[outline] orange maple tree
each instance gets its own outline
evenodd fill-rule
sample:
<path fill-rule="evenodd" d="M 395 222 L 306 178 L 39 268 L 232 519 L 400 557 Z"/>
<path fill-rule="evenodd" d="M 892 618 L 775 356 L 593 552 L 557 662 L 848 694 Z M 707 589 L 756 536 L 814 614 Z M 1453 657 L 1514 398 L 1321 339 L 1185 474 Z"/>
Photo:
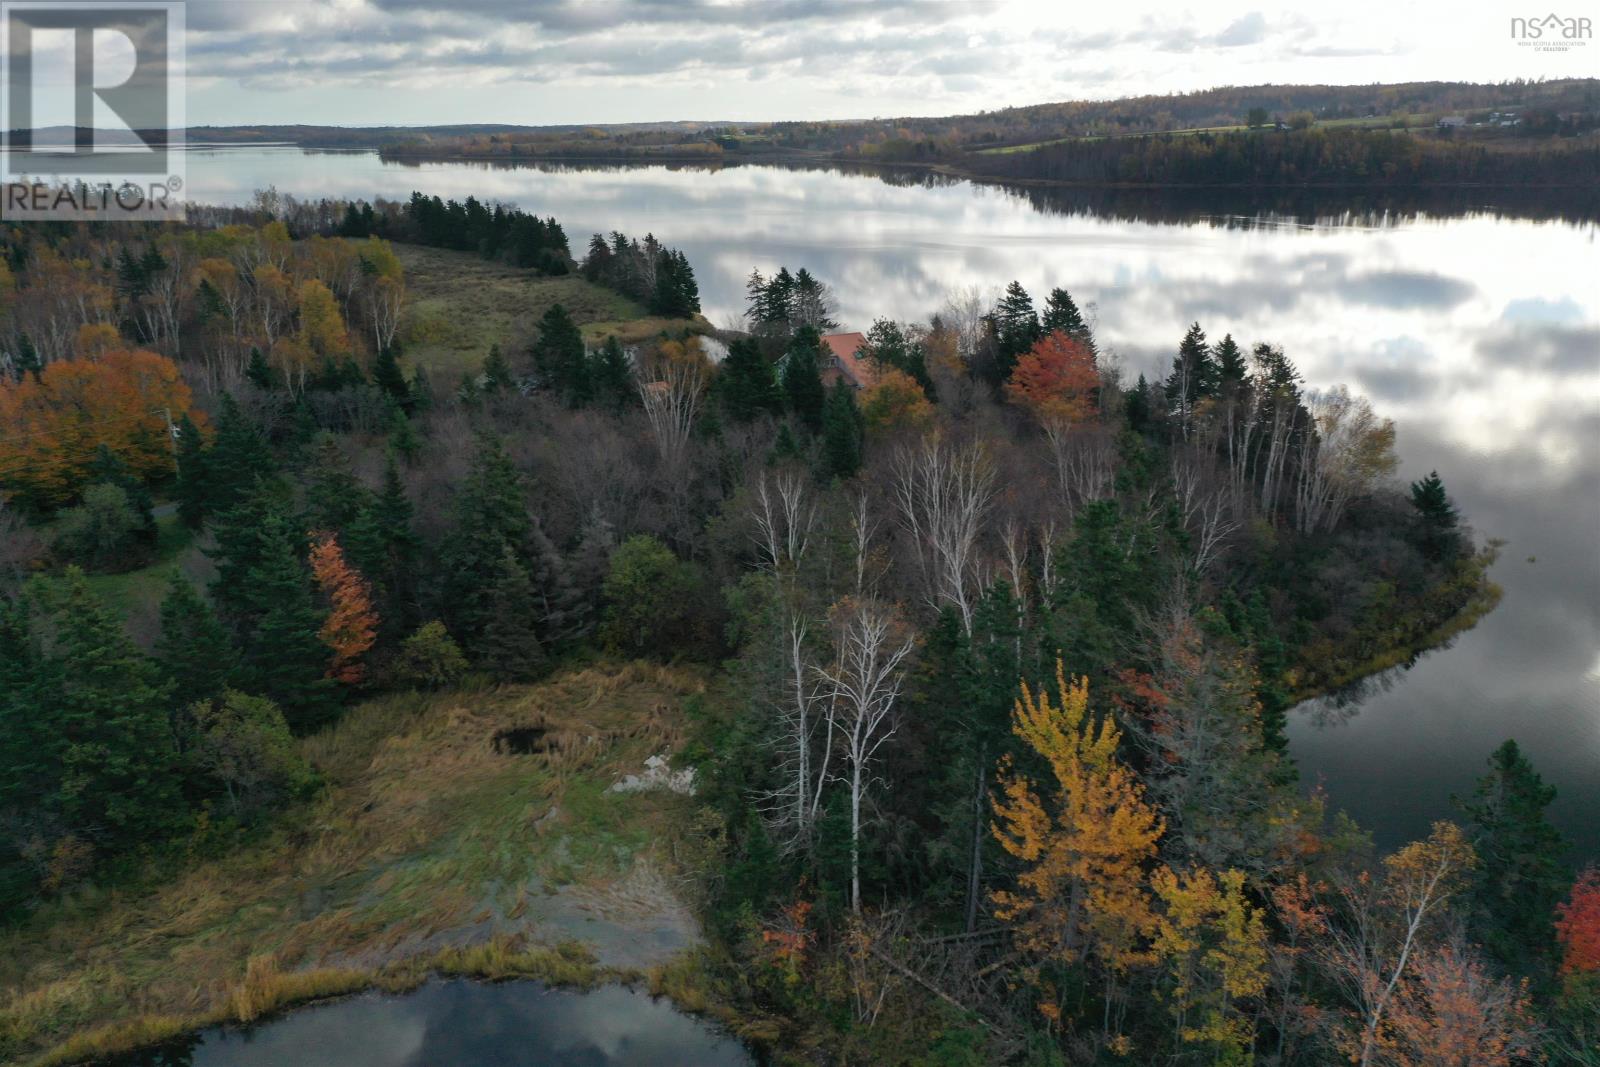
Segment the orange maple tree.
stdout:
<path fill-rule="evenodd" d="M 378 617 L 372 606 L 369 583 L 346 560 L 335 536 L 328 532 L 313 533 L 310 561 L 314 576 L 330 607 L 330 612 L 319 633 L 319 638 L 333 653 L 327 675 L 344 684 L 357 684 L 364 678 L 365 670 L 360 658 L 375 644 Z"/>
<path fill-rule="evenodd" d="M 1026 409 L 1047 426 L 1086 422 L 1095 414 L 1100 378 L 1095 355 L 1087 345 L 1061 331 L 1054 331 L 1037 341 L 1030 350 L 1019 358 L 1005 387 L 1008 399 Z"/>
<path fill-rule="evenodd" d="M 1600 974 L 1600 868 L 1590 867 L 1579 876 L 1568 900 L 1557 905 L 1556 937 L 1563 950 L 1561 970 L 1562 975 L 1591 973 Z"/>
<path fill-rule="evenodd" d="M 167 419 L 178 420 L 186 413 L 199 424 L 203 417 L 191 408 L 191 393 L 172 360 L 146 350 L 105 350 L 94 359 L 54 360 L 37 375 L 0 385 L 0 486 L 41 506 L 52 507 L 70 502 L 85 485 L 97 449 L 104 444 L 136 478 L 151 479 L 171 474 L 175 463 Z"/>

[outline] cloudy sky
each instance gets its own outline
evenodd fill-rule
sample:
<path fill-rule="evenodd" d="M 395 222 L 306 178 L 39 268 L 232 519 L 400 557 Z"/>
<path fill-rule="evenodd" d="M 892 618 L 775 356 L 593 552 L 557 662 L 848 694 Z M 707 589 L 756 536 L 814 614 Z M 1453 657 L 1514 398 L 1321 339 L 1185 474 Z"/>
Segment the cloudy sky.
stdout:
<path fill-rule="evenodd" d="M 1060 0 L 287 0 L 190 0 L 187 6 L 190 124 L 265 122 L 417 124 L 471 121 L 539 124 L 677 119 L 809 118 L 944 114 L 1048 101 L 1274 82 L 1364 83 L 1430 79 L 1496 80 L 1591 75 L 1600 67 L 1600 41 L 1560 55 L 1517 46 L 1509 22 L 1527 4 L 1344 0 L 1314 3 L 1072 4 Z M 1594 0 L 1555 0 L 1562 14 L 1598 15 Z"/>

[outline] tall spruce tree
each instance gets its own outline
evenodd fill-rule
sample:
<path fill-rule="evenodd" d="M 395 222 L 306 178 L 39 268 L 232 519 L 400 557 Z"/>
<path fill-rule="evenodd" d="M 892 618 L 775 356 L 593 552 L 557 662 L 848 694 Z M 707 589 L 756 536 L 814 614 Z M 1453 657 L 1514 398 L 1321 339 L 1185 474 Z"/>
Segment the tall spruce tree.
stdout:
<path fill-rule="evenodd" d="M 407 405 L 410 400 L 410 389 L 399 363 L 396 345 L 388 345 L 380 349 L 373 363 L 373 382 L 386 396 L 398 404 Z"/>
<path fill-rule="evenodd" d="M 1093 351 L 1095 346 L 1092 334 L 1078 307 L 1068 291 L 1060 287 L 1052 289 L 1047 298 L 1041 321 L 1041 332 L 1046 334 L 1059 331 L 1085 344 Z"/>
<path fill-rule="evenodd" d="M 823 464 L 825 473 L 830 477 L 849 478 L 861 468 L 862 460 L 864 422 L 851 387 L 841 377 L 834 385 L 828 395 L 823 421 Z"/>
<path fill-rule="evenodd" d="M 733 421 L 744 422 L 776 410 L 780 402 L 772 366 L 753 339 L 741 338 L 732 343 L 718 370 L 715 388 L 724 413 Z"/>
<path fill-rule="evenodd" d="M 524 500 L 521 480 L 498 438 L 490 434 L 480 435 L 470 469 L 458 492 L 455 504 L 456 528 L 446 558 L 448 619 L 451 633 L 470 647 L 481 634 L 489 618 L 494 584 L 501 557 L 508 548 L 523 563 L 533 524 Z"/>
<path fill-rule="evenodd" d="M 1188 329 L 1179 346 L 1165 390 L 1169 410 L 1177 421 L 1181 431 L 1186 437 L 1192 428 L 1196 406 L 1202 401 L 1216 395 L 1219 383 L 1218 367 L 1206 343 L 1206 335 L 1196 321 Z"/>
<path fill-rule="evenodd" d="M 369 503 L 371 494 L 354 474 L 338 440 L 332 433 L 323 432 L 314 443 L 310 469 L 305 473 L 306 497 L 306 528 L 314 530 L 328 530 L 341 533 L 348 529 L 362 509 Z"/>
<path fill-rule="evenodd" d="M 274 390 L 282 384 L 281 378 L 276 369 L 272 367 L 259 347 L 252 346 L 245 371 L 245 379 L 259 389 L 266 391 Z"/>
<path fill-rule="evenodd" d="M 214 437 L 205 459 L 205 505 L 202 513 L 207 517 L 228 511 L 252 491 L 257 480 L 272 473 L 274 465 L 266 440 L 253 420 L 242 411 L 231 394 L 224 393 L 219 410 Z"/>
<path fill-rule="evenodd" d="M 185 413 L 177 424 L 177 476 L 175 490 L 178 517 L 189 529 L 200 529 L 210 509 L 210 481 L 208 473 L 207 445 L 202 434 L 189 415 Z"/>
<path fill-rule="evenodd" d="M 1571 885 L 1572 877 L 1563 857 L 1568 844 L 1547 818 L 1547 809 L 1556 797 L 1556 788 L 1546 785 L 1513 739 L 1505 741 L 1489 758 L 1490 773 L 1480 779 L 1474 797 L 1461 805 L 1472 820 L 1473 843 L 1479 859 L 1474 896 L 1485 944 L 1506 965 L 1522 971 L 1546 954 L 1553 944 L 1552 911 Z"/>
<path fill-rule="evenodd" d="M 415 569 L 421 545 L 413 527 L 414 511 L 392 453 L 387 460 L 382 488 L 364 506 L 351 525 L 344 542 L 346 556 L 373 584 L 380 603 L 379 616 L 388 631 L 409 632 L 415 622 Z"/>
<path fill-rule="evenodd" d="M 1008 380 L 1018 358 L 1035 344 L 1041 336 L 1041 328 L 1031 297 L 1018 281 L 1013 280 L 1009 285 L 990 315 L 996 342 L 996 361 L 992 373 L 996 384 Z"/>
<path fill-rule="evenodd" d="M 493 344 L 490 348 L 484 362 L 481 380 L 484 393 L 495 394 L 510 390 L 514 385 L 510 368 L 503 356 L 499 344 Z"/>
<path fill-rule="evenodd" d="M 1458 514 L 1447 493 L 1437 471 L 1432 471 L 1428 476 L 1411 484 L 1411 502 L 1417 513 L 1418 543 L 1425 556 L 1432 561 L 1445 561 L 1453 559 L 1459 554 L 1461 546 Z"/>
<path fill-rule="evenodd" d="M 245 691 L 269 697 L 278 704 L 293 731 L 305 734 L 328 722 L 336 711 L 335 683 L 326 675 L 331 653 L 318 636 L 324 618 L 313 601 L 310 571 L 305 561 L 305 538 L 284 509 L 274 507 L 264 518 L 258 558 L 247 574 L 252 620 L 243 644 L 244 658 L 241 674 Z"/>
<path fill-rule="evenodd" d="M 498 679 L 510 681 L 527 681 L 541 676 L 546 670 L 547 660 L 537 632 L 536 620 L 539 612 L 533 585 L 526 570 L 508 545 L 503 551 L 490 578 L 486 616 L 482 633 L 476 645 L 479 662 Z"/>
<path fill-rule="evenodd" d="M 181 573 L 173 570 L 160 610 L 161 631 L 153 655 L 170 689 L 172 706 L 181 707 L 219 696 L 227 686 L 236 666 L 237 658 L 226 631 L 210 605 Z"/>
<path fill-rule="evenodd" d="M 824 359 L 820 334 L 815 327 L 806 326 L 796 330 L 786 351 L 781 374 L 781 390 L 788 409 L 813 433 L 821 429 L 827 394 L 821 375 Z"/>
<path fill-rule="evenodd" d="M 620 412 L 635 402 L 637 397 L 631 360 L 616 335 L 610 335 L 591 361 L 590 374 L 594 402 L 603 409 Z"/>
<path fill-rule="evenodd" d="M 48 697 L 37 710 L 59 753 L 59 778 L 54 796 L 39 799 L 58 813 L 66 827 L 108 852 L 122 852 L 159 838 L 183 821 L 176 753 L 169 721 L 169 695 L 154 664 L 133 645 L 118 617 L 92 593 L 81 571 L 71 567 L 61 588 L 39 587 L 36 602 L 45 607 L 51 634 L 46 672 L 52 683 Z"/>
<path fill-rule="evenodd" d="M 587 403 L 591 391 L 585 347 L 580 331 L 563 305 L 555 303 L 540 318 L 538 338 L 532 349 L 533 362 L 545 380 L 567 403 L 577 406 Z"/>

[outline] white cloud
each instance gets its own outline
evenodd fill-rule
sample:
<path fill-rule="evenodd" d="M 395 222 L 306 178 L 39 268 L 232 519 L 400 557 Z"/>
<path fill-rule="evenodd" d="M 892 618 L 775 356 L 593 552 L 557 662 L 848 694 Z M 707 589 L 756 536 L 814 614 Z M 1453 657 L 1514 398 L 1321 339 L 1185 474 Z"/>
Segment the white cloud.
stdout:
<path fill-rule="evenodd" d="M 293 0 L 287 3 L 190 0 L 191 119 L 196 123 L 306 121 L 311 98 L 319 120 L 345 123 L 487 121 L 539 123 L 699 118 L 812 118 L 944 114 L 1070 98 L 1103 98 L 1241 84 L 1559 77 L 1588 73 L 1582 49 L 1556 56 L 1517 48 L 1508 36 L 1508 14 L 1433 1 L 1405 7 L 1365 0 L 1333 6 L 1318 2 L 1268 8 L 1223 0 L 1176 9 L 1141 0 L 1095 9 L 1047 0 L 508 0 Z"/>

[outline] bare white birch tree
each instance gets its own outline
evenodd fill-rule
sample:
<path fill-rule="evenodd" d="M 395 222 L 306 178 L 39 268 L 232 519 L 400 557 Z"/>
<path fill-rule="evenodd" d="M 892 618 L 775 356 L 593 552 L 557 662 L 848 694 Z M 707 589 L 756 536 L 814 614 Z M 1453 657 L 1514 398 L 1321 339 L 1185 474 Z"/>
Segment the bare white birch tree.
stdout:
<path fill-rule="evenodd" d="M 852 911 L 860 912 L 860 862 L 862 811 L 868 791 L 878 782 L 875 770 L 878 754 L 895 732 L 894 710 L 904 681 L 904 665 L 914 646 L 914 636 L 906 631 L 891 609 L 866 599 L 848 598 L 834 607 L 833 620 L 836 657 L 833 663 L 819 672 L 828 701 L 828 720 L 844 766 L 838 779 L 849 789 Z"/>
<path fill-rule="evenodd" d="M 757 476 L 752 492 L 751 514 L 755 527 L 755 538 L 763 569 L 775 572 L 797 568 L 806 552 L 816 519 L 816 504 L 807 499 L 808 479 L 797 471 L 787 470 L 770 479 L 764 471 Z"/>
<path fill-rule="evenodd" d="M 789 855 L 810 846 L 820 808 L 823 786 L 827 782 L 833 749 L 834 718 L 829 712 L 830 692 L 821 673 L 812 662 L 808 645 L 810 624 L 798 610 L 786 613 L 782 635 L 784 663 L 773 745 L 777 753 L 778 786 L 756 800 L 781 851 Z"/>
<path fill-rule="evenodd" d="M 894 491 L 901 521 L 916 554 L 924 578 L 927 602 L 935 611 L 951 605 L 959 613 L 965 634 L 971 634 L 973 613 L 981 590 L 980 538 L 996 495 L 996 470 L 981 441 L 954 446 L 934 437 L 919 444 L 901 447 L 894 461 Z"/>

